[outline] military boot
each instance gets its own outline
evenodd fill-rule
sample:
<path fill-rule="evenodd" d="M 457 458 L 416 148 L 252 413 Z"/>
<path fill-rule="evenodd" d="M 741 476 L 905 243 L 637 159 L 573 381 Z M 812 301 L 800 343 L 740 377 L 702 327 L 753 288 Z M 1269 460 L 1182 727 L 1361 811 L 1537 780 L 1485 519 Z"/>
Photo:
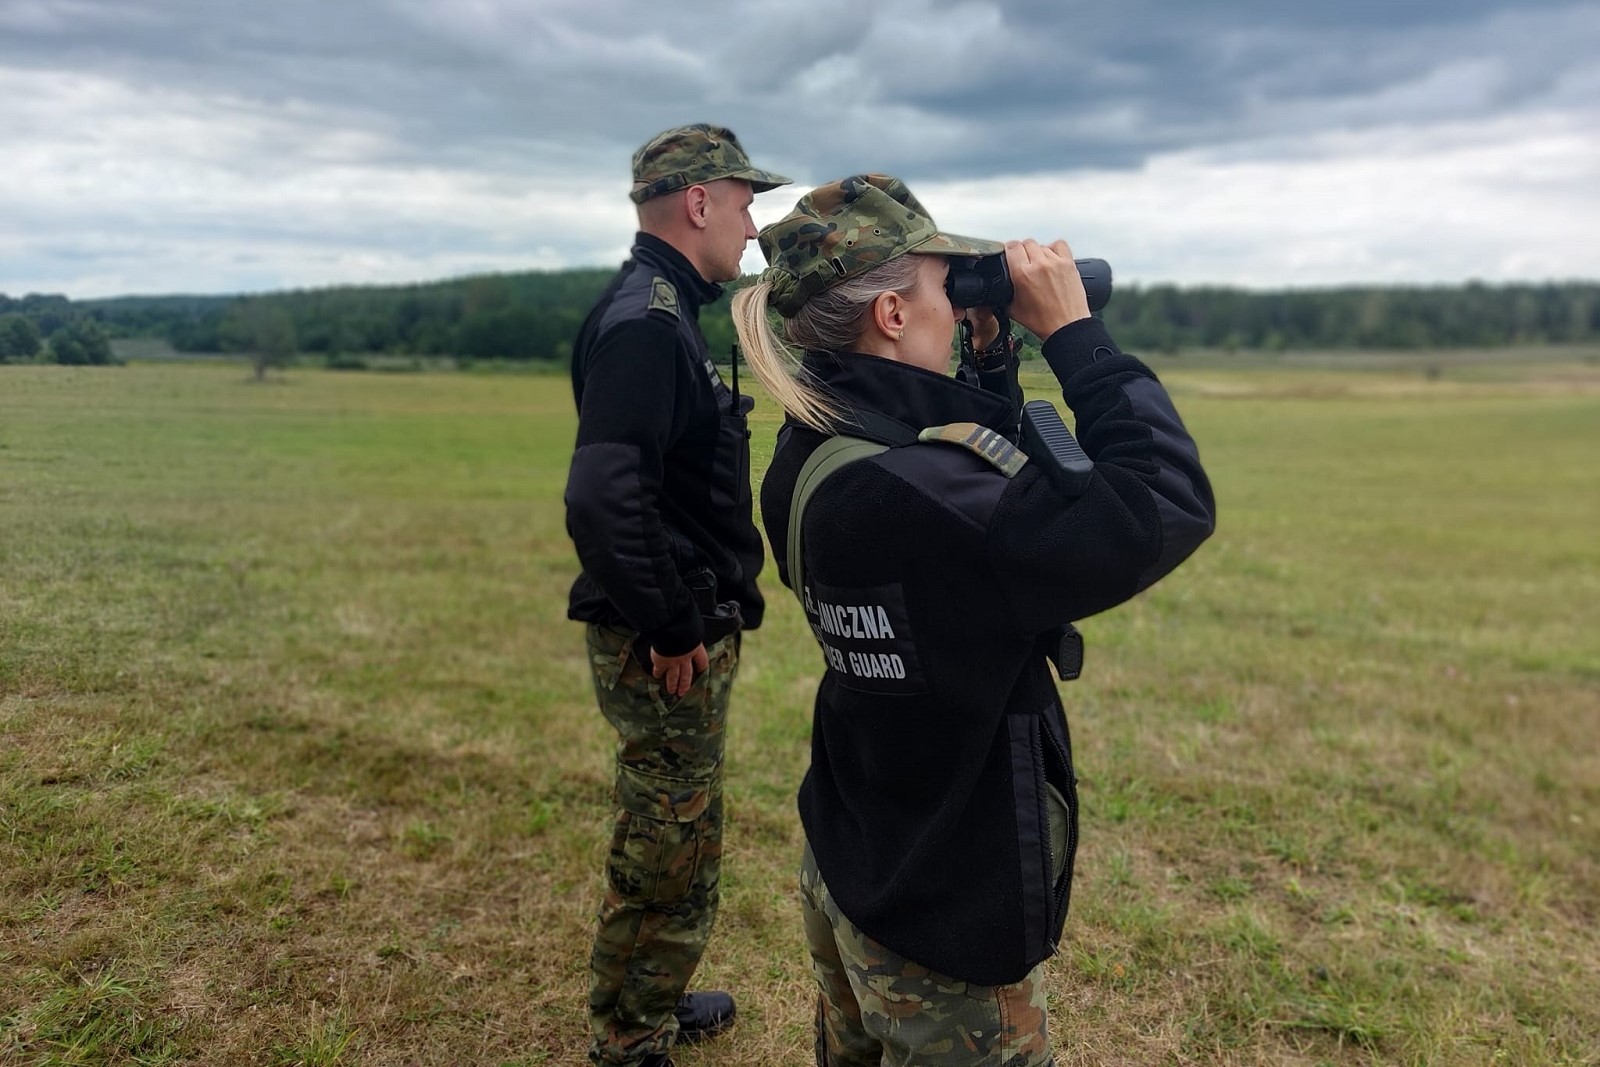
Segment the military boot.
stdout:
<path fill-rule="evenodd" d="M 734 1001 L 730 994 L 722 991 L 703 991 L 684 994 L 673 1011 L 679 1026 L 677 1041 L 681 1043 L 691 1043 L 719 1035 L 731 1027 L 734 1021 L 736 1012 Z"/>

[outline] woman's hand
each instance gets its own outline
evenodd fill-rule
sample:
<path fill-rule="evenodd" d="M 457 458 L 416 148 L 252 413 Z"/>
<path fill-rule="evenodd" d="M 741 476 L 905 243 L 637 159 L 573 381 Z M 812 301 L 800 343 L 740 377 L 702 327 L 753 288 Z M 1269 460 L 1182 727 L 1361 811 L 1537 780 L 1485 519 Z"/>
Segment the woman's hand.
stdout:
<path fill-rule="evenodd" d="M 1087 297 L 1069 247 L 1064 240 L 1057 240 L 1046 246 L 1030 239 L 1023 241 L 1009 241 L 1006 245 L 1007 263 L 1016 293 L 1008 312 L 1012 318 L 1044 340 L 1069 323 L 1090 317 Z"/>
<path fill-rule="evenodd" d="M 992 310 L 985 307 L 971 307 L 964 310 L 966 319 L 972 324 L 972 342 L 974 350 L 981 351 L 993 344 L 999 333 L 999 322 Z"/>

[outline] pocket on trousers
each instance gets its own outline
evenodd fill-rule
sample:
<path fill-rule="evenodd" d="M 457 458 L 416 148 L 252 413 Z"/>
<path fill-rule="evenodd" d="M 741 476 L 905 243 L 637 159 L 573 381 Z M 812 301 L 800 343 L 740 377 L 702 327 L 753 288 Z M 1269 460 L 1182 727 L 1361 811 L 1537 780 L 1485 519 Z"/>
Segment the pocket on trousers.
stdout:
<path fill-rule="evenodd" d="M 592 674 L 598 695 L 602 698 L 615 689 L 631 656 L 632 633 L 621 629 L 597 624 L 591 624 L 587 627 L 586 640 Z"/>
<path fill-rule="evenodd" d="M 627 766 L 620 769 L 617 785 L 617 801 L 622 809 L 636 815 L 664 822 L 692 822 L 701 817 L 710 805 L 712 782 L 667 777 Z"/>
<path fill-rule="evenodd" d="M 620 811 L 610 865 L 617 889 L 625 896 L 661 902 L 679 901 L 690 893 L 700 860 L 701 832 L 700 819 L 710 806 L 712 783 L 670 778 L 627 767 L 618 777 L 617 796 Z"/>
<path fill-rule="evenodd" d="M 738 633 L 726 635 L 707 647 L 708 667 L 695 674 L 688 689 L 680 696 L 667 692 L 663 679 L 655 678 L 646 673 L 648 691 L 657 711 L 665 724 L 675 717 L 708 715 L 719 702 L 725 702 L 727 688 L 731 685 L 738 662 Z"/>

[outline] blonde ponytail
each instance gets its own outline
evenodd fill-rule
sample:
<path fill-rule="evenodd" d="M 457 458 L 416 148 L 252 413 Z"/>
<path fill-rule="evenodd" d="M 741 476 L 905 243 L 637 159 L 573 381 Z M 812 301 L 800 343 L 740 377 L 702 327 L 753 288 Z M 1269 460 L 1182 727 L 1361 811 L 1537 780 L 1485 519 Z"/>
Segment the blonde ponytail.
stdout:
<path fill-rule="evenodd" d="M 732 301 L 732 318 L 743 352 L 756 376 L 789 415 L 825 434 L 843 417 L 839 406 L 811 381 L 811 375 L 772 330 L 768 313 L 774 268 L 770 268 L 758 282 L 740 290 Z M 786 339 L 805 350 L 837 353 L 850 351 L 860 340 L 873 302 L 882 292 L 893 291 L 909 297 L 917 288 L 920 276 L 916 256 L 901 255 L 811 297 L 784 324 Z"/>
<path fill-rule="evenodd" d="M 790 416 L 823 433 L 831 433 L 833 425 L 840 417 L 839 408 L 809 381 L 810 375 L 790 348 L 773 333 L 767 305 L 772 282 L 763 279 L 738 291 L 733 297 L 731 315 L 741 348 L 749 366 L 770 394 Z"/>

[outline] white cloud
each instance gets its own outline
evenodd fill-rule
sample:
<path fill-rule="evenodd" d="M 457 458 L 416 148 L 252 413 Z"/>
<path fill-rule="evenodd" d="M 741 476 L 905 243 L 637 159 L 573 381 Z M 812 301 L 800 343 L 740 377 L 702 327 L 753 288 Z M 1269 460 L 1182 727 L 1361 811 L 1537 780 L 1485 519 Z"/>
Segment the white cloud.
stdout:
<path fill-rule="evenodd" d="M 1542 118 L 1334 133 L 1308 137 L 1285 159 L 1282 145 L 1253 144 L 1240 151 L 1189 151 L 1156 155 L 1137 170 L 1026 175 L 953 182 L 907 180 L 943 228 L 980 237 L 1067 239 L 1079 255 L 1107 258 L 1121 281 L 1237 284 L 1256 287 L 1313 286 L 1353 283 L 1557 279 L 1600 276 L 1600 146 L 1588 124 L 1560 116 Z M 752 270 L 761 263 L 753 251 L 744 262 Z"/>
<path fill-rule="evenodd" d="M 156 291 L 209 291 L 356 282 L 407 281 L 480 271 L 560 267 L 601 257 L 620 262 L 633 224 L 625 174 L 603 184 L 578 173 L 521 174 L 515 171 L 396 163 L 382 134 L 352 126 L 337 111 L 302 106 L 269 111 L 242 101 L 132 88 L 104 78 L 0 72 L 0 98 L 28 100 L 34 124 L 14 139 L 4 166 L 9 217 L 0 229 L 0 291 L 65 291 L 77 297 Z M 51 126 L 81 131 L 72 138 L 44 136 Z"/>

